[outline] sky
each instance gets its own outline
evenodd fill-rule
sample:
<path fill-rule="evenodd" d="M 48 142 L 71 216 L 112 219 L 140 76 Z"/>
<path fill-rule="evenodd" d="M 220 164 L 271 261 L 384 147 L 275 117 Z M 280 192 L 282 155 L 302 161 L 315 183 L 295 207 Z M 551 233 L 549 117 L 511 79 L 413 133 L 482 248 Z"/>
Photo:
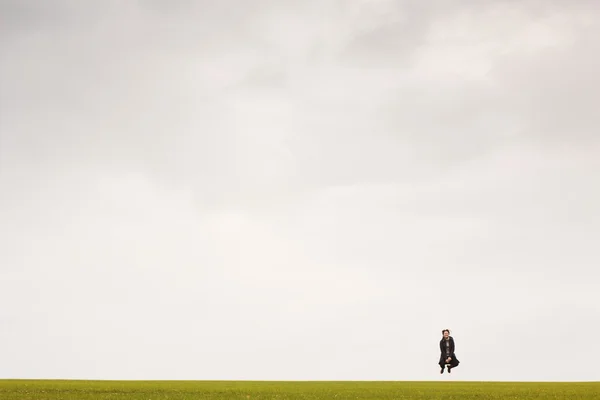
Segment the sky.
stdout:
<path fill-rule="evenodd" d="M 600 289 L 600 112 L 600 8 L 596 1 L 244 0 L 104 0 L 0 0 L 0 378 L 300 380 L 449 380 L 438 368 L 440 330 L 451 328 L 460 365 L 452 375 L 453 380 L 599 381 Z"/>

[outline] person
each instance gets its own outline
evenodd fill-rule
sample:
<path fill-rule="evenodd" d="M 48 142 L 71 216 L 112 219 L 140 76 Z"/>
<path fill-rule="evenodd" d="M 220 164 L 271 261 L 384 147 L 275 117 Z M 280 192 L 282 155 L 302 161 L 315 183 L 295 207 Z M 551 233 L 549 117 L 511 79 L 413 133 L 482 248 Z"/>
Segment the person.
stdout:
<path fill-rule="evenodd" d="M 446 366 L 450 374 L 451 370 L 459 365 L 460 363 L 455 354 L 455 342 L 448 329 L 444 329 L 442 332 L 443 336 L 439 344 L 441 353 L 440 355 L 439 364 L 441 368 L 440 374 L 443 374 Z"/>

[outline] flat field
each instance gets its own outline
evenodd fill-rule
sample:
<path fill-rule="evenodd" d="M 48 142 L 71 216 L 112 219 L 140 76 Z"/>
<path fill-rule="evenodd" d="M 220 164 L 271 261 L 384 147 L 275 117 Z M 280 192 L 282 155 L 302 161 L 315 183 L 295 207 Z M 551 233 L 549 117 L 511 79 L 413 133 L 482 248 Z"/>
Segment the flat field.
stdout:
<path fill-rule="evenodd" d="M 460 382 L 274 382 L 248 381 L 105 381 L 51 380 L 0 380 L 0 399 L 31 400 L 62 400 L 131 399 L 135 400 L 196 399 L 238 399 L 242 400 L 255 399 L 363 399 L 496 399 L 600 399 L 600 383 L 534 383 Z"/>

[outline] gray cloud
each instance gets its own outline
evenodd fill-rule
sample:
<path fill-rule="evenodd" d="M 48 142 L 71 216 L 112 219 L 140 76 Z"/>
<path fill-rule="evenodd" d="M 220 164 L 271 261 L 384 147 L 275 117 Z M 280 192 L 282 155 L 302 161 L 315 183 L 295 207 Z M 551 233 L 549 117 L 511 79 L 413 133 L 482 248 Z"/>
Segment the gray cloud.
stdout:
<path fill-rule="evenodd" d="M 438 379 L 436 344 L 442 327 L 453 327 L 461 360 L 461 380 L 592 380 L 596 356 L 588 344 L 598 327 L 597 274 L 599 142 L 596 133 L 598 17 L 593 2 L 432 2 L 356 1 L 348 2 L 154 2 L 54 2 L 51 8 L 37 2 L 1 1 L 0 76 L 0 299 L 9 306 L 0 311 L 1 342 L 15 344 L 2 353 L 7 366 L 0 374 L 7 377 L 186 379 Z M 539 367 L 548 350 L 534 345 L 549 329 L 563 349 L 553 369 Z M 484 357 L 490 343 L 498 343 L 512 362 L 509 369 Z"/>

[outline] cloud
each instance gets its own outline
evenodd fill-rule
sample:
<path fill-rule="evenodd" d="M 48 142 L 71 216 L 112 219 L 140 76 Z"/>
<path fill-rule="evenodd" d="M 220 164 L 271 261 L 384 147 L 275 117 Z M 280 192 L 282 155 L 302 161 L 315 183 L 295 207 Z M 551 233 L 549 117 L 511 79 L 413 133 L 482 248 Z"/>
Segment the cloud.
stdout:
<path fill-rule="evenodd" d="M 595 3 L 531 2 L 396 2 L 383 0 L 342 2 L 171 2 L 105 2 L 94 5 L 61 0 L 48 7 L 32 2 L 2 2 L 0 118 L 0 250 L 1 298 L 11 306 L 2 311 L 4 341 L 16 344 L 4 355 L 12 369 L 4 376 L 170 379 L 434 379 L 439 331 L 448 326 L 454 330 L 464 359 L 461 369 L 464 379 L 587 379 L 593 369 L 583 356 L 588 332 L 595 329 L 595 299 L 598 196 L 598 142 L 593 106 L 598 92 Z M 540 371 L 532 342 L 551 325 L 567 350 L 557 369 Z M 510 370 L 481 358 L 490 342 L 504 343 L 515 364 Z M 28 351 L 40 360 L 34 367 L 25 362 Z"/>

